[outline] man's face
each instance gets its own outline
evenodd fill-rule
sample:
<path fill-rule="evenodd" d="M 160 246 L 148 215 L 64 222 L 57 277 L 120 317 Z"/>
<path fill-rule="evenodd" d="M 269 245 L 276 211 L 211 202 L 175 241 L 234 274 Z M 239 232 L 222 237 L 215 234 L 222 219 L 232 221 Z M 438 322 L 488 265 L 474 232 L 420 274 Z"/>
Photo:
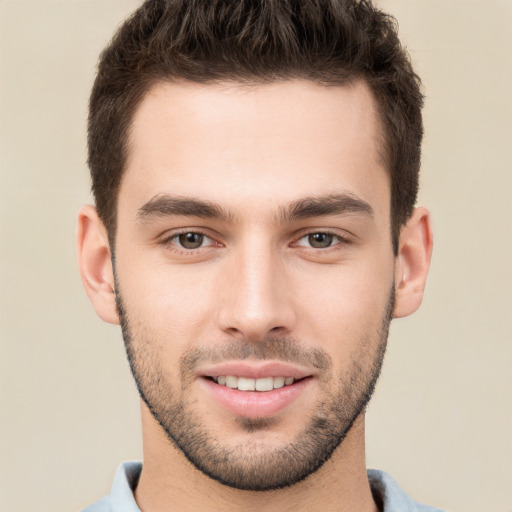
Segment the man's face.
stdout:
<path fill-rule="evenodd" d="M 130 137 L 130 153 L 119 194 L 116 245 L 116 293 L 130 362 L 142 397 L 165 433 L 198 469 L 225 484 L 244 489 L 270 489 L 292 484 L 314 472 L 329 458 L 364 409 L 377 378 L 384 352 L 393 301 L 394 260 L 390 235 L 390 183 L 384 167 L 376 109 L 370 91 L 362 82 L 349 87 L 324 87 L 307 82 L 291 81 L 248 87 L 232 84 L 215 85 L 159 84 L 147 94 L 136 113 Z"/>

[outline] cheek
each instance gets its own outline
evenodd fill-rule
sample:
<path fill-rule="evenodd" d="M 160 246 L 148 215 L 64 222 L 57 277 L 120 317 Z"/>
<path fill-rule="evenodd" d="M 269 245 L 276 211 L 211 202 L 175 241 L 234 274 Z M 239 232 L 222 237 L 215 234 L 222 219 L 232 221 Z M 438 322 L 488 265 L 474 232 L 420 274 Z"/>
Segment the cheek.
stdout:
<path fill-rule="evenodd" d="M 304 336 L 311 339 L 313 343 L 320 343 L 336 352 L 346 353 L 366 338 L 373 337 L 380 331 L 387 308 L 393 280 L 391 267 L 382 267 L 378 273 L 364 264 L 347 267 L 342 266 L 329 268 L 310 276 L 296 291 L 298 316 L 302 322 L 299 326 Z"/>
<path fill-rule="evenodd" d="M 194 340 L 204 337 L 204 332 L 212 329 L 208 324 L 212 317 L 212 276 L 208 269 L 193 265 L 185 265 L 181 267 L 172 266 L 161 262 L 150 265 L 139 265 L 133 258 L 119 262 L 118 277 L 125 307 L 131 324 L 139 330 L 161 350 L 180 353 Z"/>
<path fill-rule="evenodd" d="M 228 307 L 237 299 L 229 296 L 238 288 L 226 287 L 233 270 L 231 265 L 221 265 L 211 262 L 176 266 L 162 261 L 147 262 L 132 252 L 129 258 L 118 257 L 118 275 L 122 296 L 132 327 L 142 334 L 155 345 L 162 357 L 177 358 L 194 344 L 215 343 L 222 334 L 216 324 L 219 308 Z M 392 259 L 380 257 L 362 257 L 339 265 L 297 264 L 289 265 L 281 286 L 285 286 L 289 291 L 281 296 L 293 310 L 295 319 L 291 334 L 302 342 L 320 345 L 334 355 L 338 353 L 342 358 L 365 339 L 380 330 L 389 297 L 393 271 Z"/>

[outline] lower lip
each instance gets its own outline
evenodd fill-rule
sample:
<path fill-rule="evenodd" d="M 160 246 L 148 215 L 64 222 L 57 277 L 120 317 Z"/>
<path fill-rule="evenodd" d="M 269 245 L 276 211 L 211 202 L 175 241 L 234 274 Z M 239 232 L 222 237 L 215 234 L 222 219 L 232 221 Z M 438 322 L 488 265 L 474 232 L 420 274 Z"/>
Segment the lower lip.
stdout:
<path fill-rule="evenodd" d="M 254 391 L 242 391 L 218 384 L 211 380 L 206 378 L 201 379 L 211 396 L 225 409 L 236 415 L 251 418 L 266 418 L 274 416 L 290 405 L 302 394 L 312 381 L 310 377 L 294 382 L 293 384 L 269 391 L 264 392 Z"/>

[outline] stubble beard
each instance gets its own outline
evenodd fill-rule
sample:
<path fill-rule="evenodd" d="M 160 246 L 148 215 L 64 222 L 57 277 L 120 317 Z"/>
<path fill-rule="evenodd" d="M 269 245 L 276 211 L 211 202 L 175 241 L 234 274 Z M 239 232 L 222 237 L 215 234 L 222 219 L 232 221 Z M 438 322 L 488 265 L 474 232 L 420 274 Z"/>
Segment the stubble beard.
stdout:
<path fill-rule="evenodd" d="M 330 356 L 321 349 L 304 349 L 297 341 L 290 338 L 270 338 L 251 344 L 241 341 L 221 345 L 222 349 L 194 349 L 184 354 L 180 361 L 181 389 L 172 389 L 157 354 L 152 351 L 152 343 L 140 331 L 134 335 L 117 286 L 116 301 L 128 359 L 140 396 L 169 439 L 200 472 L 223 484 L 240 490 L 265 491 L 287 487 L 296 484 L 315 472 L 328 460 L 346 437 L 357 418 L 362 414 L 372 395 L 382 367 L 394 303 L 394 289 L 392 289 L 379 329 L 360 341 L 358 352 L 344 373 L 336 377 L 332 375 Z M 188 384 L 193 381 L 194 367 L 202 360 L 223 359 L 274 359 L 298 363 L 308 362 L 322 367 L 323 379 L 319 379 L 320 388 L 324 390 L 321 401 L 312 413 L 309 422 L 295 438 L 282 446 L 269 448 L 262 432 L 271 430 L 275 422 L 273 418 L 253 419 L 240 417 L 237 421 L 239 428 L 249 434 L 254 433 L 254 439 L 235 446 L 226 446 L 213 436 L 205 423 L 195 414 L 193 401 L 187 393 Z"/>

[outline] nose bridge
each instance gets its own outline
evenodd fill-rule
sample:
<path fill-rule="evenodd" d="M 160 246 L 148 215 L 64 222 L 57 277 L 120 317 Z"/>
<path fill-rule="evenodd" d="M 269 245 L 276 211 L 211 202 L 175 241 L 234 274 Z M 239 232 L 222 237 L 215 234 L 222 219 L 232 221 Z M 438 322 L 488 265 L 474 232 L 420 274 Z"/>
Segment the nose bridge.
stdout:
<path fill-rule="evenodd" d="M 224 289 L 227 296 L 223 302 L 223 310 L 221 314 L 223 330 L 251 341 L 258 341 L 262 339 L 271 331 L 290 331 L 294 320 L 293 310 L 287 298 L 285 268 L 279 252 L 274 248 L 270 242 L 259 237 L 254 237 L 235 250 L 231 256 L 229 264 L 230 272 L 229 280 L 230 284 Z"/>

